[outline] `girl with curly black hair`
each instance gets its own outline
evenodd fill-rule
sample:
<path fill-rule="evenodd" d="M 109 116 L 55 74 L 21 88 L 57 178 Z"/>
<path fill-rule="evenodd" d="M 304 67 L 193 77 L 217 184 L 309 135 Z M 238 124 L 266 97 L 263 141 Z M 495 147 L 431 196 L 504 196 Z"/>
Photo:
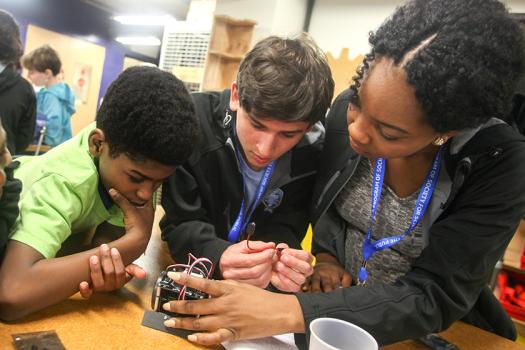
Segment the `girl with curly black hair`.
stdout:
<path fill-rule="evenodd" d="M 525 139 L 500 119 L 505 115 L 517 80 L 524 68 L 522 31 L 498 0 L 413 0 L 400 7 L 370 36 L 371 52 L 365 58 L 351 87 L 336 99 L 327 120 L 327 133 L 312 207 L 313 249 L 317 259 L 314 275 L 303 290 L 319 293 L 301 293 L 294 295 L 275 295 L 243 285 L 204 281 L 173 275 L 179 282 L 204 290 L 217 299 L 204 302 L 170 302 L 169 309 L 178 313 L 189 310 L 198 315 L 198 330 L 208 329 L 213 332 L 193 334 L 191 340 L 204 344 L 288 332 L 308 332 L 310 321 L 320 317 L 333 317 L 351 322 L 370 332 L 382 345 L 443 330 L 460 319 L 512 339 L 517 337 L 512 323 L 487 286 L 495 265 L 503 253 L 525 211 Z M 178 318 L 174 324 L 179 328 L 196 329 L 193 318 Z"/>

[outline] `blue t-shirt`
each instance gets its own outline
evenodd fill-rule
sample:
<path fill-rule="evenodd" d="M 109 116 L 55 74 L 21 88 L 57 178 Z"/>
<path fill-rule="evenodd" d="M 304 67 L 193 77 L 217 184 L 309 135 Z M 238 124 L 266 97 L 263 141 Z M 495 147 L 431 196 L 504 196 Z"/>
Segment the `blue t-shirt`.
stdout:
<path fill-rule="evenodd" d="M 256 197 L 257 189 L 264 173 L 264 169 L 257 171 L 250 168 L 242 155 L 239 160 L 240 168 L 243 177 L 244 185 L 244 195 L 245 207 L 248 213 Z"/>

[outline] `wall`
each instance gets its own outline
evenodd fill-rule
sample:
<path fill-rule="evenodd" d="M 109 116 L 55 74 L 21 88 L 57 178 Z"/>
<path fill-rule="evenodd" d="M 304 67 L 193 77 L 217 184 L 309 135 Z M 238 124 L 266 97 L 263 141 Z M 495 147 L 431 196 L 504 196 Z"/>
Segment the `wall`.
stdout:
<path fill-rule="evenodd" d="M 502 0 L 503 3 L 505 3 L 511 12 L 520 13 L 525 13 L 525 0 Z"/>
<path fill-rule="evenodd" d="M 258 22 L 254 29 L 254 34 L 252 39 L 252 43 L 270 35 L 292 36 L 302 31 L 306 10 L 306 0 L 267 0 L 263 2 L 252 0 L 217 0 L 214 14 L 227 15 L 237 19 L 252 19 Z"/>
<path fill-rule="evenodd" d="M 369 31 L 376 29 L 386 17 L 390 15 L 396 7 L 404 1 L 396 0 L 352 1 L 346 0 L 317 0 L 314 7 L 310 27 L 310 33 L 324 51 L 330 52 L 337 58 L 342 48 L 349 48 L 349 54 L 350 58 L 367 53 L 369 49 L 368 40 L 368 35 Z"/>

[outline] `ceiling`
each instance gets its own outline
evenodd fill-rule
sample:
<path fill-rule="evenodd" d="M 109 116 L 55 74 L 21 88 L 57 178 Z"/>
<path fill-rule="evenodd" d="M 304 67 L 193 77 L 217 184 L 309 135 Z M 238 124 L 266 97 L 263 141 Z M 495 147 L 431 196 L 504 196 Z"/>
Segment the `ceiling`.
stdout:
<path fill-rule="evenodd" d="M 80 0 L 86 3 L 90 4 L 106 11 L 113 15 L 161 15 L 166 14 L 171 15 L 178 20 L 185 20 L 191 1 L 192 0 L 150 0 L 146 1 L 142 0 Z"/>

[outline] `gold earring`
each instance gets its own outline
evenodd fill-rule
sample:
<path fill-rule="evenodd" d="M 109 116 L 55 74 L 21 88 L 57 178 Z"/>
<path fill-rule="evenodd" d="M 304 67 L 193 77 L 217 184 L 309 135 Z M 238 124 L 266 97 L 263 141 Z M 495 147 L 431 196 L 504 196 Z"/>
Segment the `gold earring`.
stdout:
<path fill-rule="evenodd" d="M 433 142 L 434 145 L 438 146 L 442 146 L 447 140 L 445 137 L 439 136 L 441 137 L 437 137 Z"/>

